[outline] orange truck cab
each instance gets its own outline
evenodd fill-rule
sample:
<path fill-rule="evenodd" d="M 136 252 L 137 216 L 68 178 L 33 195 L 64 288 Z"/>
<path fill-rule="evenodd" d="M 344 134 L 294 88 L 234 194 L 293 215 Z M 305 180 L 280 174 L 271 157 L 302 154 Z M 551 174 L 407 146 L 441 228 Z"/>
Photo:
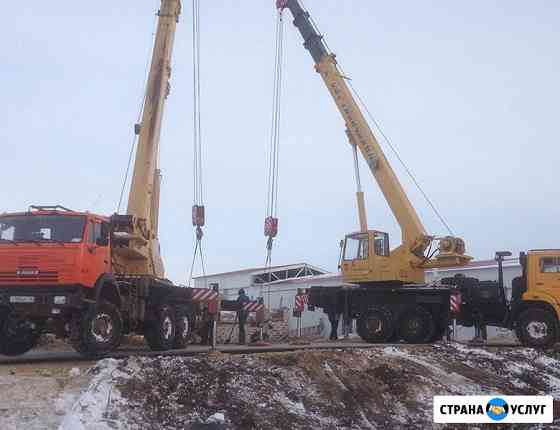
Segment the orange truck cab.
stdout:
<path fill-rule="evenodd" d="M 109 239 L 109 219 L 100 216 L 66 210 L 60 207 L 46 208 L 41 207 L 28 212 L 0 215 L 0 286 L 3 296 L 9 294 L 11 287 L 31 286 L 47 293 L 50 285 L 56 285 L 58 291 L 62 286 L 93 288 L 101 275 L 111 271 Z M 17 298 L 11 298 L 11 303 L 18 303 Z"/>
<path fill-rule="evenodd" d="M 35 333 L 30 335 L 30 339 L 22 339 L 16 344 L 0 345 L 0 353 L 14 354 L 19 353 L 35 342 L 40 332 L 44 330 L 47 323 L 56 322 L 54 330 L 61 332 L 75 310 L 81 308 L 84 302 L 95 300 L 95 286 L 112 272 L 111 267 L 110 234 L 109 219 L 88 213 L 75 212 L 59 206 L 51 207 L 36 207 L 32 206 L 28 212 L 0 214 L 0 308 L 24 318 L 29 329 L 25 333 Z M 0 317 L 0 324 L 6 322 Z"/>
<path fill-rule="evenodd" d="M 118 230 L 130 221 L 129 215 L 114 215 L 110 218 L 88 213 L 73 211 L 60 206 L 31 206 L 27 212 L 0 214 L 0 355 L 21 355 L 35 347 L 41 334 L 46 332 L 55 333 L 57 337 L 68 338 L 76 351 L 87 356 L 97 356 L 109 353 L 119 346 L 125 334 L 133 333 L 143 335 L 150 349 L 159 351 L 184 348 L 189 341 L 193 326 L 197 289 L 178 287 L 170 281 L 148 274 L 130 273 L 114 259 L 116 253 L 126 248 L 128 237 Z"/>

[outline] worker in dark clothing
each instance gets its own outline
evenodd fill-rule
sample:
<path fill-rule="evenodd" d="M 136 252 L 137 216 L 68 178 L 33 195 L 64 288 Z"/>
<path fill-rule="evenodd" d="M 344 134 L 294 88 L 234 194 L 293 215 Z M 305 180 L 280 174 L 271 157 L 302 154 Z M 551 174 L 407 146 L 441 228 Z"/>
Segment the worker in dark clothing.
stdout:
<path fill-rule="evenodd" d="M 248 315 L 247 311 L 243 310 L 243 306 L 251 301 L 243 289 L 240 289 L 238 293 L 238 297 L 237 301 L 239 306 L 239 309 L 237 313 L 238 318 L 239 330 L 239 345 L 245 345 L 246 341 L 246 337 L 245 326 L 247 321 Z"/>
<path fill-rule="evenodd" d="M 332 340 L 338 340 L 338 331 L 339 317 L 339 313 L 336 307 L 337 306 L 331 306 L 325 310 L 327 313 L 328 318 L 331 325 L 331 331 L 329 339 Z"/>
<path fill-rule="evenodd" d="M 201 345 L 212 345 L 213 341 L 213 320 L 212 315 L 209 314 L 207 309 L 202 310 L 202 316 L 201 339 Z"/>

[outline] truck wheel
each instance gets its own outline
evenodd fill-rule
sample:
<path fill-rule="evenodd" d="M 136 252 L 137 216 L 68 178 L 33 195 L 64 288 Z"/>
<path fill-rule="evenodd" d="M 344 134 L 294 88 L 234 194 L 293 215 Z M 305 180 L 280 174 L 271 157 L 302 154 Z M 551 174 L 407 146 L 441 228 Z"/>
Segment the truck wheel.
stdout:
<path fill-rule="evenodd" d="M 190 313 L 187 309 L 179 307 L 177 310 L 175 315 L 176 319 L 176 330 L 174 342 L 173 348 L 177 349 L 185 349 L 191 336 L 192 330 L 191 317 Z"/>
<path fill-rule="evenodd" d="M 517 321 L 516 334 L 523 345 L 534 348 L 547 348 L 551 346 L 556 342 L 558 333 L 557 321 L 553 314 L 545 309 L 534 308 L 525 310 L 518 316 Z"/>
<path fill-rule="evenodd" d="M 147 325 L 144 335 L 146 341 L 151 350 L 158 351 L 163 351 L 172 349 L 175 341 L 176 326 L 175 311 L 172 305 L 160 305 L 154 312 L 152 320 Z"/>
<path fill-rule="evenodd" d="M 123 334 L 123 322 L 121 314 L 116 306 L 108 302 L 101 302 L 96 305 L 90 306 L 84 314 L 76 321 L 73 324 L 71 336 L 71 342 L 74 349 L 82 355 L 94 357 L 100 356 L 108 353 L 118 348 L 122 340 Z"/>
<path fill-rule="evenodd" d="M 380 307 L 376 307 L 368 310 L 365 314 L 360 317 L 357 322 L 357 332 L 364 341 L 370 343 L 387 343 L 393 334 L 394 330 L 392 323 L 391 313 L 386 309 Z"/>
<path fill-rule="evenodd" d="M 2 325 L 0 333 L 0 354 L 11 356 L 16 356 L 24 354 L 34 348 L 37 344 L 41 335 L 42 329 L 29 321 L 6 317 Z"/>
<path fill-rule="evenodd" d="M 404 313 L 399 322 L 399 337 L 407 343 L 426 343 L 430 341 L 434 335 L 435 330 L 435 326 L 432 315 L 428 310 L 421 306 L 417 306 Z"/>

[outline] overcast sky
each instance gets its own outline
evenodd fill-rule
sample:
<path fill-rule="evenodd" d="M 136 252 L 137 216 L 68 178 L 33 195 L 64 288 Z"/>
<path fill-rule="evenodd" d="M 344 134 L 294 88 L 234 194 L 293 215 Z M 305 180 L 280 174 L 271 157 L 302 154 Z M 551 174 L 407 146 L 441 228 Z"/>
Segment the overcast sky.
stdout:
<path fill-rule="evenodd" d="M 560 165 L 559 111 L 560 89 L 560 1 L 374 1 L 306 0 L 306 5 L 343 67 L 394 144 L 453 229 L 466 240 L 468 253 L 479 259 L 492 258 L 495 250 L 509 249 L 515 253 L 529 248 L 560 247 L 558 173 Z M 3 3 L 4 23 L 0 28 L 2 96 L 0 138 L 2 153 L 0 210 L 23 210 L 30 204 L 62 204 L 72 208 L 110 214 L 115 211 L 143 90 L 146 62 L 152 44 L 158 0 L 76 2 L 65 0 L 49 2 L 35 1 Z M 208 273 L 263 265 L 265 257 L 265 239 L 262 232 L 266 200 L 266 168 L 270 126 L 275 26 L 274 1 L 242 1 L 211 0 L 201 2 L 204 173 L 207 213 L 204 244 Z M 352 158 L 341 118 L 286 12 L 284 87 L 282 106 L 279 213 L 280 231 L 273 253 L 273 264 L 305 262 L 336 271 L 339 239 L 357 229 Z M 173 60 L 172 91 L 167 104 L 161 143 L 161 163 L 164 174 L 161 208 L 161 245 L 169 278 L 182 283 L 187 278 L 194 246 L 190 210 L 192 203 L 192 101 L 191 2 L 184 0 Z M 399 243 L 400 231 L 365 164 L 361 163 L 370 227 L 390 232 L 393 247 Z M 391 155 L 387 153 L 430 234 L 445 234 L 442 226 Z"/>

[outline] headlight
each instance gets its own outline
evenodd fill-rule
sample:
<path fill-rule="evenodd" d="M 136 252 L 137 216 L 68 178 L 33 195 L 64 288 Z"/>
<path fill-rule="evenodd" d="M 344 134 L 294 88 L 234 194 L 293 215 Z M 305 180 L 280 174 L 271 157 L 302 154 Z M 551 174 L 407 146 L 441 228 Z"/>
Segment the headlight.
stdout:
<path fill-rule="evenodd" d="M 67 300 L 66 296 L 55 296 L 54 299 L 54 304 L 57 305 L 65 305 L 67 301 Z"/>

